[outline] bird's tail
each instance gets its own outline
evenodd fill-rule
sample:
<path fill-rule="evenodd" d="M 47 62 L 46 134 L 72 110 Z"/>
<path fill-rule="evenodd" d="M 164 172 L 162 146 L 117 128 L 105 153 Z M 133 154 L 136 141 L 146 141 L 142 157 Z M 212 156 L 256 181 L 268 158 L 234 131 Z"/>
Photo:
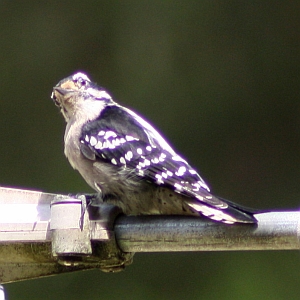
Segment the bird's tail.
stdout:
<path fill-rule="evenodd" d="M 213 197 L 218 199 L 224 205 L 213 206 L 206 203 L 197 202 L 193 201 L 188 201 L 186 202 L 189 206 L 203 215 L 213 220 L 229 224 L 238 223 L 257 223 L 257 221 L 253 214 L 258 213 L 260 211 L 250 208 L 244 207 L 228 200 L 223 199 L 219 197 L 213 196 Z"/>

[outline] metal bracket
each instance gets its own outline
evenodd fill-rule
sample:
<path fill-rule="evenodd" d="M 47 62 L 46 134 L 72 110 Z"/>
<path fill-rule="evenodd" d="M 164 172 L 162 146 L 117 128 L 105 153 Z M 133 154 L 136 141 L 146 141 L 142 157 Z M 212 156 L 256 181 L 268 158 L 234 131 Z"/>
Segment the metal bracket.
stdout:
<path fill-rule="evenodd" d="M 56 196 L 51 203 L 51 216 L 50 229 L 52 232 L 52 255 L 57 258 L 59 263 L 66 266 L 73 266 L 78 265 L 77 259 L 79 262 L 82 256 L 91 255 L 92 253 L 89 221 L 87 212 L 86 214 L 86 200 L 84 196 L 81 196 L 81 199 L 77 198 L 78 199 L 61 196 Z"/>
<path fill-rule="evenodd" d="M 117 245 L 114 232 L 114 223 L 116 218 L 122 213 L 121 209 L 115 206 L 103 203 L 97 204 L 93 198 L 88 197 L 88 200 L 83 194 L 77 198 L 72 198 L 64 196 L 59 196 L 53 199 L 51 206 L 51 219 L 50 228 L 52 232 L 52 254 L 62 266 L 79 266 L 88 263 L 96 263 L 100 269 L 106 272 L 114 272 L 122 270 L 125 266 L 131 263 L 133 254 L 129 253 L 123 253 Z"/>
<path fill-rule="evenodd" d="M 3 283 L 87 269 L 98 268 L 106 272 L 114 272 L 119 271 L 132 262 L 133 253 L 124 253 L 118 246 L 115 238 L 114 225 L 116 218 L 122 213 L 119 208 L 104 204 L 97 204 L 93 198 L 84 196 L 74 197 L 0 187 L 0 283 Z"/>

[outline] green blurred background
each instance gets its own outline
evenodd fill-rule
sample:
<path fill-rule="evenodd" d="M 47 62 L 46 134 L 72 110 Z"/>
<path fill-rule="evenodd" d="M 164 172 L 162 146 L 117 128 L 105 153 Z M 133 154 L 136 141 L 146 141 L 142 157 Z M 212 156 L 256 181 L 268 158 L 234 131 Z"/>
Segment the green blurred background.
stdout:
<path fill-rule="evenodd" d="M 300 111 L 300 3 L 296 1 L 146 1 L 142 0 L 122 1 L 18 1 L 0 1 L 0 77 L 0 116 L 1 166 L 0 185 L 59 193 L 92 192 L 79 175 L 71 169 L 63 154 L 64 121 L 50 99 L 52 87 L 61 79 L 79 70 L 87 73 L 92 79 L 108 89 L 121 103 L 139 112 L 159 128 L 175 147 L 202 175 L 216 194 L 248 206 L 266 209 L 297 209 L 300 205 L 300 123 L 299 119 Z M 134 264 L 119 274 L 106 274 L 96 270 L 57 276 L 5 285 L 9 300 L 22 299 L 175 299 L 300 299 L 300 254 L 294 251 L 273 252 L 174 253 L 141 254 L 135 256 Z"/>

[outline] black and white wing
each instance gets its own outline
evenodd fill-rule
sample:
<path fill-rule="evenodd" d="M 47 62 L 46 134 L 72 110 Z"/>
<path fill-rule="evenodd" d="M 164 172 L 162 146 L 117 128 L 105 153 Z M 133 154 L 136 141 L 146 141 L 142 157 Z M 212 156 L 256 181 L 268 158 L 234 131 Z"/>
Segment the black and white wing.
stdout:
<path fill-rule="evenodd" d="M 116 105 L 108 105 L 101 113 L 97 119 L 84 125 L 82 129 L 82 134 L 80 142 L 90 148 L 98 159 L 118 167 L 123 167 L 127 169 L 138 177 L 158 185 L 164 185 L 189 198 L 186 202 L 191 207 L 202 214 L 215 220 L 227 223 L 242 222 L 248 222 L 252 223 L 254 219 L 251 214 L 237 206 L 220 199 L 210 194 L 210 190 L 206 184 L 196 171 L 183 159 L 178 155 L 174 151 L 158 132 L 148 123 L 129 109 Z"/>

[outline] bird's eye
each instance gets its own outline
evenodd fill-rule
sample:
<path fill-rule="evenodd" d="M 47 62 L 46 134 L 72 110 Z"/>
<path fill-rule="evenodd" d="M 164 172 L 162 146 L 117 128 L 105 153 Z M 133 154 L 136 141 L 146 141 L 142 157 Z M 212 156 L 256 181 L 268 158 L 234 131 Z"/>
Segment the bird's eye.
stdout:
<path fill-rule="evenodd" d="M 87 85 L 87 80 L 84 79 L 80 77 L 74 81 L 76 82 L 74 83 L 77 83 L 78 87 L 80 88 Z"/>

